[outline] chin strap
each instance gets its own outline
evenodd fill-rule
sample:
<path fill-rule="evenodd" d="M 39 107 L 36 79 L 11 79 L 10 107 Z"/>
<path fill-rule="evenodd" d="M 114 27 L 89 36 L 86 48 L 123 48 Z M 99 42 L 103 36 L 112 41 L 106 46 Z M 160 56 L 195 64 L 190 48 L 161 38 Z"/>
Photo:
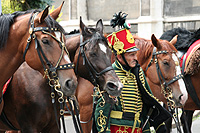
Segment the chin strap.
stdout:
<path fill-rule="evenodd" d="M 124 53 L 121 54 L 123 60 L 124 60 L 125 63 L 128 68 L 128 70 L 131 68 L 125 58 Z"/>

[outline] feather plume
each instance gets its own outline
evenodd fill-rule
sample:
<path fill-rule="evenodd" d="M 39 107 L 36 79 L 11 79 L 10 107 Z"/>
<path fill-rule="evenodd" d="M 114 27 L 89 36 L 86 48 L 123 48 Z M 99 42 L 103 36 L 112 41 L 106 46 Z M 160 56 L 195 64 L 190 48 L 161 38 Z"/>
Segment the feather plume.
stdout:
<path fill-rule="evenodd" d="M 110 25 L 114 28 L 117 26 L 122 28 L 123 26 L 124 28 L 124 24 L 126 20 L 126 18 L 128 14 L 124 13 L 123 14 L 121 10 L 118 14 L 116 12 L 113 16 L 113 17 L 110 22 Z"/>

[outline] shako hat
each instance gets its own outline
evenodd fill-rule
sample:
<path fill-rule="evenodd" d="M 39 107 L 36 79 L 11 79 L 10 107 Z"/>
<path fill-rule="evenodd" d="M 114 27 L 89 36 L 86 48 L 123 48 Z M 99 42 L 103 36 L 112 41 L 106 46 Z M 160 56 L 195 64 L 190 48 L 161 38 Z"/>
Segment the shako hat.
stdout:
<path fill-rule="evenodd" d="M 136 47 L 135 42 L 133 36 L 130 31 L 131 25 L 125 22 L 127 14 L 120 11 L 117 15 L 116 12 L 113 16 L 113 19 L 111 19 L 111 25 L 113 28 L 118 25 L 121 29 L 107 36 L 108 41 L 111 49 L 118 54 L 123 54 L 121 53 L 137 51 L 140 50 Z"/>

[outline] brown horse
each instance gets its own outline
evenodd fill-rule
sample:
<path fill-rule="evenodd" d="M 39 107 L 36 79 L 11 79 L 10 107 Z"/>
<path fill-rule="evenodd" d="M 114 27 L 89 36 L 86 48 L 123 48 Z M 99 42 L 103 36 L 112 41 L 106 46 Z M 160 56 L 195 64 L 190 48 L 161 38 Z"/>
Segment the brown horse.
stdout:
<path fill-rule="evenodd" d="M 200 76 L 199 62 L 200 54 L 200 50 L 198 46 L 200 37 L 200 29 L 194 32 L 187 31 L 186 29 L 182 28 L 174 28 L 174 29 L 166 31 L 161 37 L 161 39 L 169 40 L 175 36 L 178 35 L 178 39 L 176 44 L 175 45 L 175 46 L 178 50 L 180 54 L 180 59 L 185 56 L 182 56 L 187 52 L 191 45 L 192 45 L 196 43 L 198 44 L 196 45 L 198 49 L 192 53 L 191 54 L 191 58 L 188 58 L 188 61 L 189 59 L 186 69 L 185 67 L 184 77 L 186 78 L 185 82 L 186 80 L 187 90 L 189 95 L 188 99 L 185 104 L 184 108 L 187 119 L 185 121 L 187 121 L 188 127 L 189 130 L 186 130 L 186 123 L 185 123 L 183 119 L 183 114 L 185 113 L 182 113 L 181 119 L 182 121 L 184 132 L 187 133 L 191 132 L 192 121 L 192 117 L 195 110 L 200 110 L 200 86 L 199 82 Z M 189 77 L 190 77 L 190 80 L 186 79 Z M 184 66 L 182 63 L 182 67 Z"/>
<path fill-rule="evenodd" d="M 139 64 L 140 64 L 144 71 L 149 84 L 151 89 L 152 89 L 153 93 L 158 99 L 164 101 L 162 102 L 167 102 L 165 97 L 159 93 L 162 91 L 158 76 L 156 70 L 156 63 L 152 63 L 147 70 L 147 67 L 150 62 L 152 58 L 153 50 L 156 46 L 157 51 L 167 51 L 167 52 L 160 54 L 157 55 L 157 61 L 160 67 L 159 67 L 166 83 L 169 83 L 174 77 L 175 76 L 180 74 L 180 66 L 178 66 L 179 63 L 176 55 L 177 51 L 173 45 L 176 43 L 176 37 L 169 42 L 167 41 L 162 40 L 158 40 L 154 35 L 152 35 L 152 39 L 148 40 L 134 36 L 135 42 L 137 46 L 140 50 L 137 55 Z M 76 92 L 77 99 L 79 103 L 80 113 L 80 119 L 82 122 L 82 127 L 84 131 L 84 133 L 90 133 L 91 131 L 92 121 L 91 116 L 93 111 L 92 109 L 93 105 L 92 104 L 93 99 L 91 95 L 93 94 L 93 85 L 91 84 L 87 81 L 83 79 L 79 79 L 79 83 Z M 187 93 L 185 87 L 185 85 L 182 79 L 180 79 L 170 84 L 169 85 L 170 90 L 171 89 L 173 97 L 173 101 L 175 102 L 176 106 L 181 106 L 186 102 L 187 98 Z"/>
<path fill-rule="evenodd" d="M 29 133 L 44 132 L 55 133 L 60 131 L 57 125 L 54 111 L 50 96 L 51 92 L 51 88 L 47 83 L 45 79 L 43 79 L 41 74 L 34 70 L 29 67 L 24 63 L 17 71 L 13 76 L 11 83 L 8 88 L 4 96 L 5 102 L 6 103 L 3 109 L 4 114 L 6 115 L 8 120 L 12 126 L 9 126 L 1 122 L 0 123 L 0 131 L 13 130 L 14 129 Z M 111 59 L 110 57 L 112 52 L 109 48 L 106 38 L 102 35 L 103 31 L 103 25 L 102 20 L 99 20 L 96 25 L 96 28 L 88 28 L 83 24 L 81 19 L 80 23 L 81 35 L 66 40 L 66 44 L 70 54 L 70 56 L 78 67 L 76 71 L 81 76 L 83 75 L 86 79 L 91 81 L 93 84 L 93 82 L 89 74 L 90 70 L 94 76 L 99 76 L 96 81 L 102 91 L 106 90 L 109 95 L 114 96 L 119 96 L 122 85 L 118 78 L 113 69 L 110 69 L 111 65 Z M 91 63 L 92 68 L 83 63 L 83 58 L 87 58 L 88 62 L 84 63 Z M 85 57 L 79 54 L 80 49 L 85 51 Z M 57 117 L 59 122 L 59 113 L 57 112 Z M 81 42 L 80 36 L 84 37 Z M 56 110 L 59 111 L 58 105 Z M 80 47 L 84 46 L 83 49 Z M 93 72 L 96 71 L 96 73 Z"/>
<path fill-rule="evenodd" d="M 48 14 L 48 8 L 38 13 L 36 10 L 31 13 L 30 12 L 16 12 L 12 14 L 4 15 L 0 15 L 0 26 L 1 24 L 0 35 L 1 39 L 0 40 L 0 72 L 1 74 L 0 81 L 1 93 L 2 91 L 3 86 L 6 82 L 14 73 L 25 60 L 33 69 L 37 70 L 44 75 L 44 69 L 47 74 L 52 74 L 47 71 L 57 70 L 60 66 L 70 62 L 67 60 L 67 54 L 64 49 L 65 49 L 62 43 L 65 40 L 60 40 L 60 38 L 56 37 L 56 32 L 63 36 L 64 31 L 60 25 L 55 21 L 52 21 L 57 18 L 60 12 L 61 7 L 50 14 L 50 17 Z M 56 72 L 59 79 L 59 82 L 63 89 L 64 90 L 68 90 L 70 89 L 75 90 L 77 82 L 74 72 L 71 70 L 66 71 L 60 71 Z M 2 92 L 0 95 L 0 114 L 3 107 Z M 65 56 L 66 58 L 61 58 Z"/>

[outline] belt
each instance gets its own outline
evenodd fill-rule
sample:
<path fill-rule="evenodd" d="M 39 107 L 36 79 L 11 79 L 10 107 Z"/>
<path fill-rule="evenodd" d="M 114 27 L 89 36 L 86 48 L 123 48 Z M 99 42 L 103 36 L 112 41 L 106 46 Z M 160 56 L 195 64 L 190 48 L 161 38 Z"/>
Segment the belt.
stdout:
<path fill-rule="evenodd" d="M 130 120 L 134 120 L 135 116 L 135 113 L 129 112 L 113 111 L 112 109 L 110 116 L 112 118 L 121 119 Z"/>

